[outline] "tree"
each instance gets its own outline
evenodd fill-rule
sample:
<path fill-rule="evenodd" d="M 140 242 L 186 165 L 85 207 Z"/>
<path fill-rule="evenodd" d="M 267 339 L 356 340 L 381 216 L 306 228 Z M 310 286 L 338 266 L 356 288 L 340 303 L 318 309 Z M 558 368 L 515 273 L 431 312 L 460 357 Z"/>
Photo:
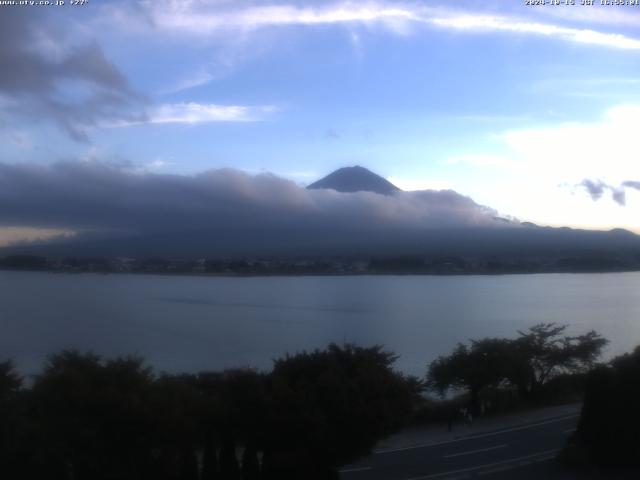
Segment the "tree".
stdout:
<path fill-rule="evenodd" d="M 267 375 L 251 369 L 234 369 L 221 372 L 205 372 L 198 375 L 197 386 L 202 395 L 202 410 L 200 416 L 204 429 L 205 444 L 203 462 L 203 478 L 237 478 L 239 470 L 235 453 L 235 444 L 244 445 L 248 455 L 260 441 L 263 435 L 267 405 Z M 218 443 L 221 447 L 219 457 L 215 456 Z"/>
<path fill-rule="evenodd" d="M 636 347 L 634 351 L 615 358 L 608 365 L 595 368 L 588 375 L 584 402 L 577 430 L 565 449 L 563 457 L 567 459 L 578 459 L 604 467 L 633 469 L 634 475 L 619 477 L 611 474 L 611 478 L 638 478 L 640 467 L 640 411 L 637 406 L 640 396 L 640 347 Z"/>
<path fill-rule="evenodd" d="M 15 366 L 11 360 L 0 362 L 0 399 L 6 398 L 8 396 L 16 393 L 22 385 L 22 377 L 16 372 Z"/>
<path fill-rule="evenodd" d="M 427 385 L 443 395 L 451 388 L 465 389 L 469 392 L 471 408 L 476 415 L 480 409 L 480 392 L 486 387 L 492 385 L 497 386 L 505 379 L 507 362 L 509 358 L 510 343 L 507 339 L 489 338 L 478 340 L 472 340 L 470 346 L 460 343 L 450 355 L 439 357 L 430 363 L 427 374 Z"/>
<path fill-rule="evenodd" d="M 20 389 L 20 380 L 10 362 L 0 363 L 0 473 L 9 478 L 67 480 L 182 480 L 197 479 L 292 479 L 325 480 L 337 478 L 336 467 L 366 453 L 381 438 L 399 427 L 412 412 L 419 382 L 393 371 L 392 366 L 396 356 L 380 347 L 366 348 L 330 345 L 326 350 L 304 353 L 277 360 L 270 375 L 243 369 L 192 375 L 155 375 L 139 358 L 129 357 L 106 360 L 96 355 L 69 350 L 50 356 L 30 389 Z M 241 470 L 236 457 L 236 445 L 244 448 Z M 261 470 L 258 451 L 263 451 Z M 202 468 L 197 464 L 201 454 Z"/>
<path fill-rule="evenodd" d="M 220 478 L 223 480 L 240 480 L 240 469 L 236 455 L 236 445 L 233 437 L 230 433 L 226 433 L 223 438 L 222 441 L 220 453 Z"/>
<path fill-rule="evenodd" d="M 583 335 L 575 336 L 569 336 L 563 335 L 568 325 L 557 325 L 553 323 L 541 323 L 530 327 L 527 332 L 518 331 L 520 337 L 512 342 L 511 357 L 508 364 L 510 368 L 508 375 L 509 380 L 518 387 L 519 393 L 526 398 L 534 398 L 541 388 L 551 379 L 561 373 L 583 373 L 592 368 L 602 352 L 608 341 L 592 330 Z"/>
<path fill-rule="evenodd" d="M 204 443 L 202 424 L 203 401 L 202 394 L 198 387 L 198 380 L 196 375 L 184 374 L 169 374 L 165 373 L 156 378 L 151 387 L 151 392 L 147 404 L 147 408 L 153 421 L 150 425 L 152 436 L 150 446 L 157 454 L 157 463 L 160 467 L 159 476 L 155 477 L 159 480 L 181 480 L 193 474 L 194 468 L 194 454 Z"/>
<path fill-rule="evenodd" d="M 202 480 L 216 480 L 220 479 L 217 452 L 217 445 L 213 429 L 210 425 L 205 431 L 202 465 Z"/>
<path fill-rule="evenodd" d="M 36 427 L 34 444 L 30 446 L 34 456 L 30 465 L 32 478 L 66 478 L 72 476 L 75 480 L 113 478 L 127 478 L 147 468 L 153 435 L 152 425 L 153 419 L 148 410 L 150 389 L 152 378 L 150 369 L 144 366 L 141 359 L 134 357 L 123 358 L 105 362 L 96 355 L 74 351 L 64 351 L 59 354 L 50 356 L 41 375 L 36 377 L 30 397 L 33 414 L 32 421 Z M 60 472 L 58 476 L 49 472 Z"/>
<path fill-rule="evenodd" d="M 259 480 L 260 476 L 260 469 L 259 462 L 257 456 L 257 450 L 254 444 L 250 442 L 245 448 L 243 452 L 242 459 L 242 480 Z"/>
<path fill-rule="evenodd" d="M 489 386 L 498 386 L 509 383 L 517 388 L 521 397 L 529 399 L 534 398 L 549 380 L 560 374 L 573 373 L 583 373 L 589 370 L 600 356 L 607 341 L 594 331 L 578 336 L 562 336 L 568 326 L 559 326 L 553 323 L 539 323 L 525 332 L 519 332 L 519 337 L 513 340 L 501 338 L 487 338 L 479 340 L 471 340 L 470 345 L 459 344 L 450 355 L 440 356 L 428 365 L 427 378 L 427 385 L 441 394 L 452 388 L 468 390 L 472 410 L 477 413 L 479 409 L 480 395 L 483 389 Z"/>
<path fill-rule="evenodd" d="M 0 363 L 0 476 L 8 478 L 16 478 L 20 473 L 22 465 L 18 456 L 18 438 L 22 427 L 20 415 L 23 402 L 21 396 L 22 379 L 16 370 L 12 361 L 8 360 Z"/>
<path fill-rule="evenodd" d="M 384 351 L 381 347 L 363 348 L 352 345 L 339 346 L 332 343 L 326 350 L 301 353 L 276 360 L 271 377 L 270 392 L 269 422 L 265 437 L 265 444 L 268 448 L 263 461 L 272 478 L 293 478 L 322 479 L 335 477 L 335 468 L 369 452 L 377 441 L 400 427 L 412 412 L 418 383 L 394 371 L 391 366 L 397 357 L 391 352 Z"/>

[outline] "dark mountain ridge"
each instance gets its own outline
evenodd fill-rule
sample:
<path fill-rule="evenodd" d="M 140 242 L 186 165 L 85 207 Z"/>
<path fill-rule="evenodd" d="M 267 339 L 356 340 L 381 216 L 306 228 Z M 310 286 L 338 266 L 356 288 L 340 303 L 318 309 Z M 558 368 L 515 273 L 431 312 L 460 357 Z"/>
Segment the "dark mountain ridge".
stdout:
<path fill-rule="evenodd" d="M 324 228 L 295 229 L 289 226 L 277 229 L 259 227 L 226 230 L 207 228 L 185 232 L 171 232 L 122 236 L 84 235 L 56 241 L 17 245 L 0 249 L 0 256 L 16 254 L 31 254 L 59 258 L 70 256 L 87 257 L 134 257 L 141 258 L 153 256 L 178 259 L 243 257 L 314 258 L 337 256 L 353 258 L 367 258 L 373 256 L 421 256 L 430 257 L 448 255 L 467 257 L 517 258 L 616 257 L 640 259 L 640 237 L 629 232 L 624 234 L 618 231 L 595 231 L 539 227 L 535 228 L 515 226 L 510 228 L 446 228 L 430 230 L 397 230 L 372 229 L 364 234 L 360 229 L 344 227 L 332 230 L 329 235 Z"/>

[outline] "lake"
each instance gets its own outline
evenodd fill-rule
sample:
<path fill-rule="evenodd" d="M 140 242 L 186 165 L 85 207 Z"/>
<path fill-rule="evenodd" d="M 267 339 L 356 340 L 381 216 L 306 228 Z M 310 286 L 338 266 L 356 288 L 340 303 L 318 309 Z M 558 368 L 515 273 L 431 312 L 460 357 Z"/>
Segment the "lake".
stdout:
<path fill-rule="evenodd" d="M 24 374 L 37 372 L 48 354 L 67 348 L 90 350 L 105 356 L 139 354 L 158 370 L 191 372 L 245 366 L 268 369 L 274 358 L 305 349 L 323 348 L 330 342 L 353 342 L 363 346 L 381 344 L 401 355 L 395 366 L 407 373 L 422 375 L 428 362 L 438 355 L 447 353 L 459 342 L 487 336 L 512 336 L 538 322 L 556 322 L 570 325 L 569 334 L 579 334 L 593 328 L 611 341 L 606 356 L 627 352 L 640 343 L 640 273 L 507 275 L 503 276 L 355 276 L 333 277 L 255 277 L 249 278 L 104 274 L 66 274 L 0 271 L 0 359 L 12 358 Z"/>

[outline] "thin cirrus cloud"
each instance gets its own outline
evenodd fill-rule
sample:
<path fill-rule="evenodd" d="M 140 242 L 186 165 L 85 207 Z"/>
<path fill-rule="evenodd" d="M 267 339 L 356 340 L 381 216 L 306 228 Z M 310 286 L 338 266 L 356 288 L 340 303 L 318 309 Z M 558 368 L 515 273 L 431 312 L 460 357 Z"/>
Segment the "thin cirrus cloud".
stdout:
<path fill-rule="evenodd" d="M 193 125 L 214 122 L 253 122 L 260 121 L 277 109 L 272 106 L 249 106 L 231 105 L 203 104 L 192 102 L 182 102 L 184 103 L 164 104 L 149 109 L 145 117 L 132 120 L 126 120 L 105 124 L 106 127 L 124 127 L 145 124 L 188 124 Z"/>
<path fill-rule="evenodd" d="M 237 9 L 219 7 L 213 10 L 198 2 L 172 2 L 167 8 L 159 9 L 148 4 L 149 14 L 157 28 L 181 32 L 191 35 L 216 35 L 231 30 L 251 31 L 263 28 L 283 26 L 308 26 L 338 24 L 379 24 L 397 33 L 405 34 L 420 25 L 472 33 L 495 32 L 536 35 L 557 38 L 577 43 L 596 45 L 620 49 L 640 50 L 640 40 L 618 33 L 604 32 L 586 28 L 578 28 L 537 21 L 528 21 L 516 16 L 487 14 L 442 8 L 432 8 L 413 4 L 383 3 L 379 2 L 363 4 L 348 2 L 319 8 L 284 5 L 258 6 Z"/>
<path fill-rule="evenodd" d="M 177 93 L 204 85 L 205 85 L 212 81 L 215 77 L 210 73 L 203 70 L 193 75 L 183 79 L 171 86 L 163 89 L 159 92 L 162 95 Z"/>
<path fill-rule="evenodd" d="M 337 24 L 345 23 L 407 20 L 416 21 L 421 19 L 412 9 L 400 7 L 390 7 L 382 5 L 360 6 L 349 4 L 320 8 L 300 7 L 281 5 L 261 6 L 238 9 L 209 10 L 197 4 L 177 2 L 172 2 L 166 9 L 157 9 L 149 4 L 150 15 L 157 27 L 176 30 L 184 30 L 191 33 L 208 35 L 223 30 L 234 29 L 251 30 L 269 26 Z"/>
<path fill-rule="evenodd" d="M 441 27 L 465 31 L 486 31 L 509 32 L 521 34 L 532 34 L 559 38 L 577 43 L 597 45 L 621 49 L 640 50 L 640 40 L 616 33 L 608 33 L 587 29 L 582 29 L 537 22 L 518 21 L 508 17 L 484 15 L 455 15 L 447 17 L 439 17 L 427 19 L 428 22 Z"/>

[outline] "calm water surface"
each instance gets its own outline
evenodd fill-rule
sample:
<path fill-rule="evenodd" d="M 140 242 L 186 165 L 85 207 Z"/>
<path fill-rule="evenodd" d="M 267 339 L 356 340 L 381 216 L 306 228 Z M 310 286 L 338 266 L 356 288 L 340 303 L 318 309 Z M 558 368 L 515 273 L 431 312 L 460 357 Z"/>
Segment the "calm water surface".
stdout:
<path fill-rule="evenodd" d="M 89 349 L 106 356 L 138 353 L 157 369 L 171 371 L 194 371 L 242 366 L 269 369 L 273 358 L 305 349 L 322 348 L 330 342 L 353 342 L 365 346 L 381 344 L 401 355 L 396 366 L 407 373 L 423 374 L 427 363 L 439 354 L 448 353 L 459 341 L 486 336 L 510 336 L 538 322 L 568 323 L 573 334 L 595 329 L 611 340 L 607 355 L 622 353 L 640 344 L 640 273 L 511 275 L 507 276 L 373 276 L 344 277 L 265 277 L 249 278 L 0 272 L 0 359 L 13 358 L 24 373 L 37 373 L 47 354 L 66 348 Z"/>

